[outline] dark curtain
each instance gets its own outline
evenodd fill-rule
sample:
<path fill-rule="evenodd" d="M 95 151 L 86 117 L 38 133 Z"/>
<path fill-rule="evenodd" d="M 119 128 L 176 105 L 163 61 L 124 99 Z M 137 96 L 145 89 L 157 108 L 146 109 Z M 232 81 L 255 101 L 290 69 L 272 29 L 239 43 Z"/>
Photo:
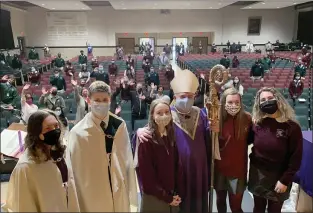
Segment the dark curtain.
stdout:
<path fill-rule="evenodd" d="M 305 44 L 308 44 L 313 45 L 313 11 L 310 11 L 306 12 L 299 12 L 298 21 L 298 25 L 297 40 L 299 40 Z"/>
<path fill-rule="evenodd" d="M 0 49 L 13 49 L 15 48 L 14 43 L 13 34 L 11 25 L 11 21 L 10 12 L 5 10 L 0 9 L 0 30 L 1 34 L 0 39 Z"/>

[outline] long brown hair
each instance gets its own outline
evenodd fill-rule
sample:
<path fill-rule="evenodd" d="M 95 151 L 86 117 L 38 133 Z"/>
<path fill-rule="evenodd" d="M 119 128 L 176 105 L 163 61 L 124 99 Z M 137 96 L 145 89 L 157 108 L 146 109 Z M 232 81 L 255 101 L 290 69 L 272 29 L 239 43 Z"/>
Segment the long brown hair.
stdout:
<path fill-rule="evenodd" d="M 163 142 L 163 141 L 160 134 L 158 130 L 158 126 L 155 121 L 153 117 L 154 112 L 155 108 L 158 104 L 164 104 L 168 106 L 171 114 L 170 105 L 163 100 L 161 99 L 156 99 L 151 103 L 150 108 L 149 116 L 148 121 L 148 127 L 153 134 L 153 142 L 158 143 Z M 170 122 L 165 128 L 167 132 L 167 137 L 169 138 L 169 142 L 170 140 L 172 147 L 175 143 L 175 135 L 174 131 L 173 120 L 170 121 Z"/>
<path fill-rule="evenodd" d="M 42 130 L 42 126 L 43 122 L 47 117 L 51 115 L 55 117 L 59 123 L 60 129 L 62 132 L 59 141 L 55 146 L 54 148 L 59 152 L 61 156 L 63 156 L 65 151 L 66 147 L 65 145 L 62 145 L 62 136 L 63 131 L 62 124 L 55 114 L 52 111 L 48 110 L 38 110 L 38 111 L 32 114 L 29 118 L 27 128 L 27 134 L 25 138 L 25 146 L 28 150 L 29 157 L 37 163 L 39 163 L 43 161 L 47 161 L 51 159 L 50 150 L 42 141 L 39 136 L 41 134 Z"/>
<path fill-rule="evenodd" d="M 220 100 L 221 104 L 220 109 L 220 129 L 222 132 L 224 123 L 229 115 L 225 108 L 226 103 L 226 99 L 228 95 L 238 95 L 240 98 L 240 104 L 241 108 L 240 110 L 235 117 L 235 124 L 238 131 L 237 139 L 240 139 L 244 137 L 246 133 L 245 130 L 246 128 L 249 124 L 247 117 L 249 114 L 244 110 L 244 106 L 242 102 L 242 98 L 239 92 L 239 91 L 234 88 L 230 88 L 224 91 Z"/>

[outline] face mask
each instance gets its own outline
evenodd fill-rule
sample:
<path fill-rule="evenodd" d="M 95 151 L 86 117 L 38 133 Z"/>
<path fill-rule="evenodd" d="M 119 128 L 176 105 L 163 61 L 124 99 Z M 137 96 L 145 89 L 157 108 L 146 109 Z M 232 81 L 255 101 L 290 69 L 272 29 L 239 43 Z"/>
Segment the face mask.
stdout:
<path fill-rule="evenodd" d="M 275 100 L 270 100 L 265 102 L 264 101 L 261 105 L 260 103 L 260 109 L 263 113 L 270 114 L 274 114 L 278 109 L 277 101 Z"/>
<path fill-rule="evenodd" d="M 160 127 L 164 127 L 168 125 L 170 122 L 172 118 L 171 115 L 164 115 L 160 116 L 156 116 L 155 119 L 156 124 Z"/>
<path fill-rule="evenodd" d="M 59 74 L 54 74 L 55 77 L 59 77 Z"/>
<path fill-rule="evenodd" d="M 56 94 L 57 96 L 57 91 L 55 90 L 50 93 L 55 96 Z"/>
<path fill-rule="evenodd" d="M 56 110 L 55 113 L 58 117 L 59 116 L 61 115 L 61 111 L 60 110 Z"/>
<path fill-rule="evenodd" d="M 234 116 L 240 111 L 241 107 L 240 105 L 230 105 L 226 104 L 225 107 L 225 109 L 228 113 L 229 114 L 233 116 Z"/>
<path fill-rule="evenodd" d="M 95 102 L 93 101 L 91 104 L 91 111 L 98 117 L 103 118 L 101 117 L 106 117 L 108 113 L 110 106 L 110 104 L 109 103 Z"/>
<path fill-rule="evenodd" d="M 138 90 L 138 93 L 142 93 L 142 88 L 138 88 L 137 92 Z"/>
<path fill-rule="evenodd" d="M 60 129 L 56 129 L 51 131 L 50 131 L 44 134 L 43 133 L 44 137 L 44 138 L 43 142 L 48 145 L 51 145 L 52 146 L 58 143 L 61 133 L 61 130 Z"/>
<path fill-rule="evenodd" d="M 300 78 L 298 75 L 295 79 L 299 80 Z"/>
<path fill-rule="evenodd" d="M 235 84 L 239 83 L 239 80 L 234 80 L 234 83 L 237 83 Z"/>
<path fill-rule="evenodd" d="M 28 105 L 32 105 L 33 102 L 31 98 L 29 99 L 27 99 L 26 102 Z"/>
<path fill-rule="evenodd" d="M 175 105 L 178 111 L 182 113 L 189 113 L 194 103 L 194 99 L 192 98 L 186 98 L 188 97 L 181 99 L 176 99 L 176 101 Z"/>

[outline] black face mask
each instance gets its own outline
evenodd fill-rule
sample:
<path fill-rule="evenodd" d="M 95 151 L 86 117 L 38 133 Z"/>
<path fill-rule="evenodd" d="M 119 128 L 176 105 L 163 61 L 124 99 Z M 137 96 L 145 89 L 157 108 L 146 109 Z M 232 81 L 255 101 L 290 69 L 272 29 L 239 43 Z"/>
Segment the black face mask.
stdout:
<path fill-rule="evenodd" d="M 55 96 L 56 94 L 57 96 L 57 91 L 52 91 L 51 94 Z"/>
<path fill-rule="evenodd" d="M 138 91 L 138 93 L 142 93 L 142 88 L 139 88 Z"/>
<path fill-rule="evenodd" d="M 58 143 L 61 133 L 61 130 L 60 129 L 56 129 L 51 131 L 50 131 L 44 134 L 43 133 L 44 137 L 44 138 L 43 142 L 48 145 L 51 145 L 52 146 Z"/>
<path fill-rule="evenodd" d="M 260 109 L 263 113 L 270 114 L 274 114 L 278 109 L 277 101 L 275 100 L 270 100 L 265 102 L 261 104 L 260 105 Z"/>

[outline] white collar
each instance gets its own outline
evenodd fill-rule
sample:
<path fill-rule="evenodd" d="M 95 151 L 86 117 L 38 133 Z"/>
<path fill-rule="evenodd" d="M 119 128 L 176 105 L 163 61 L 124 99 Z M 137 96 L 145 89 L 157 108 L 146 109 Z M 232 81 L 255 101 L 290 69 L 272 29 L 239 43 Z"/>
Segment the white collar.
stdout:
<path fill-rule="evenodd" d="M 91 112 L 91 117 L 94 122 L 97 126 L 101 126 L 100 125 L 102 121 L 105 122 L 105 128 L 107 128 L 109 120 L 109 112 L 106 117 L 102 120 L 98 118 Z"/>

